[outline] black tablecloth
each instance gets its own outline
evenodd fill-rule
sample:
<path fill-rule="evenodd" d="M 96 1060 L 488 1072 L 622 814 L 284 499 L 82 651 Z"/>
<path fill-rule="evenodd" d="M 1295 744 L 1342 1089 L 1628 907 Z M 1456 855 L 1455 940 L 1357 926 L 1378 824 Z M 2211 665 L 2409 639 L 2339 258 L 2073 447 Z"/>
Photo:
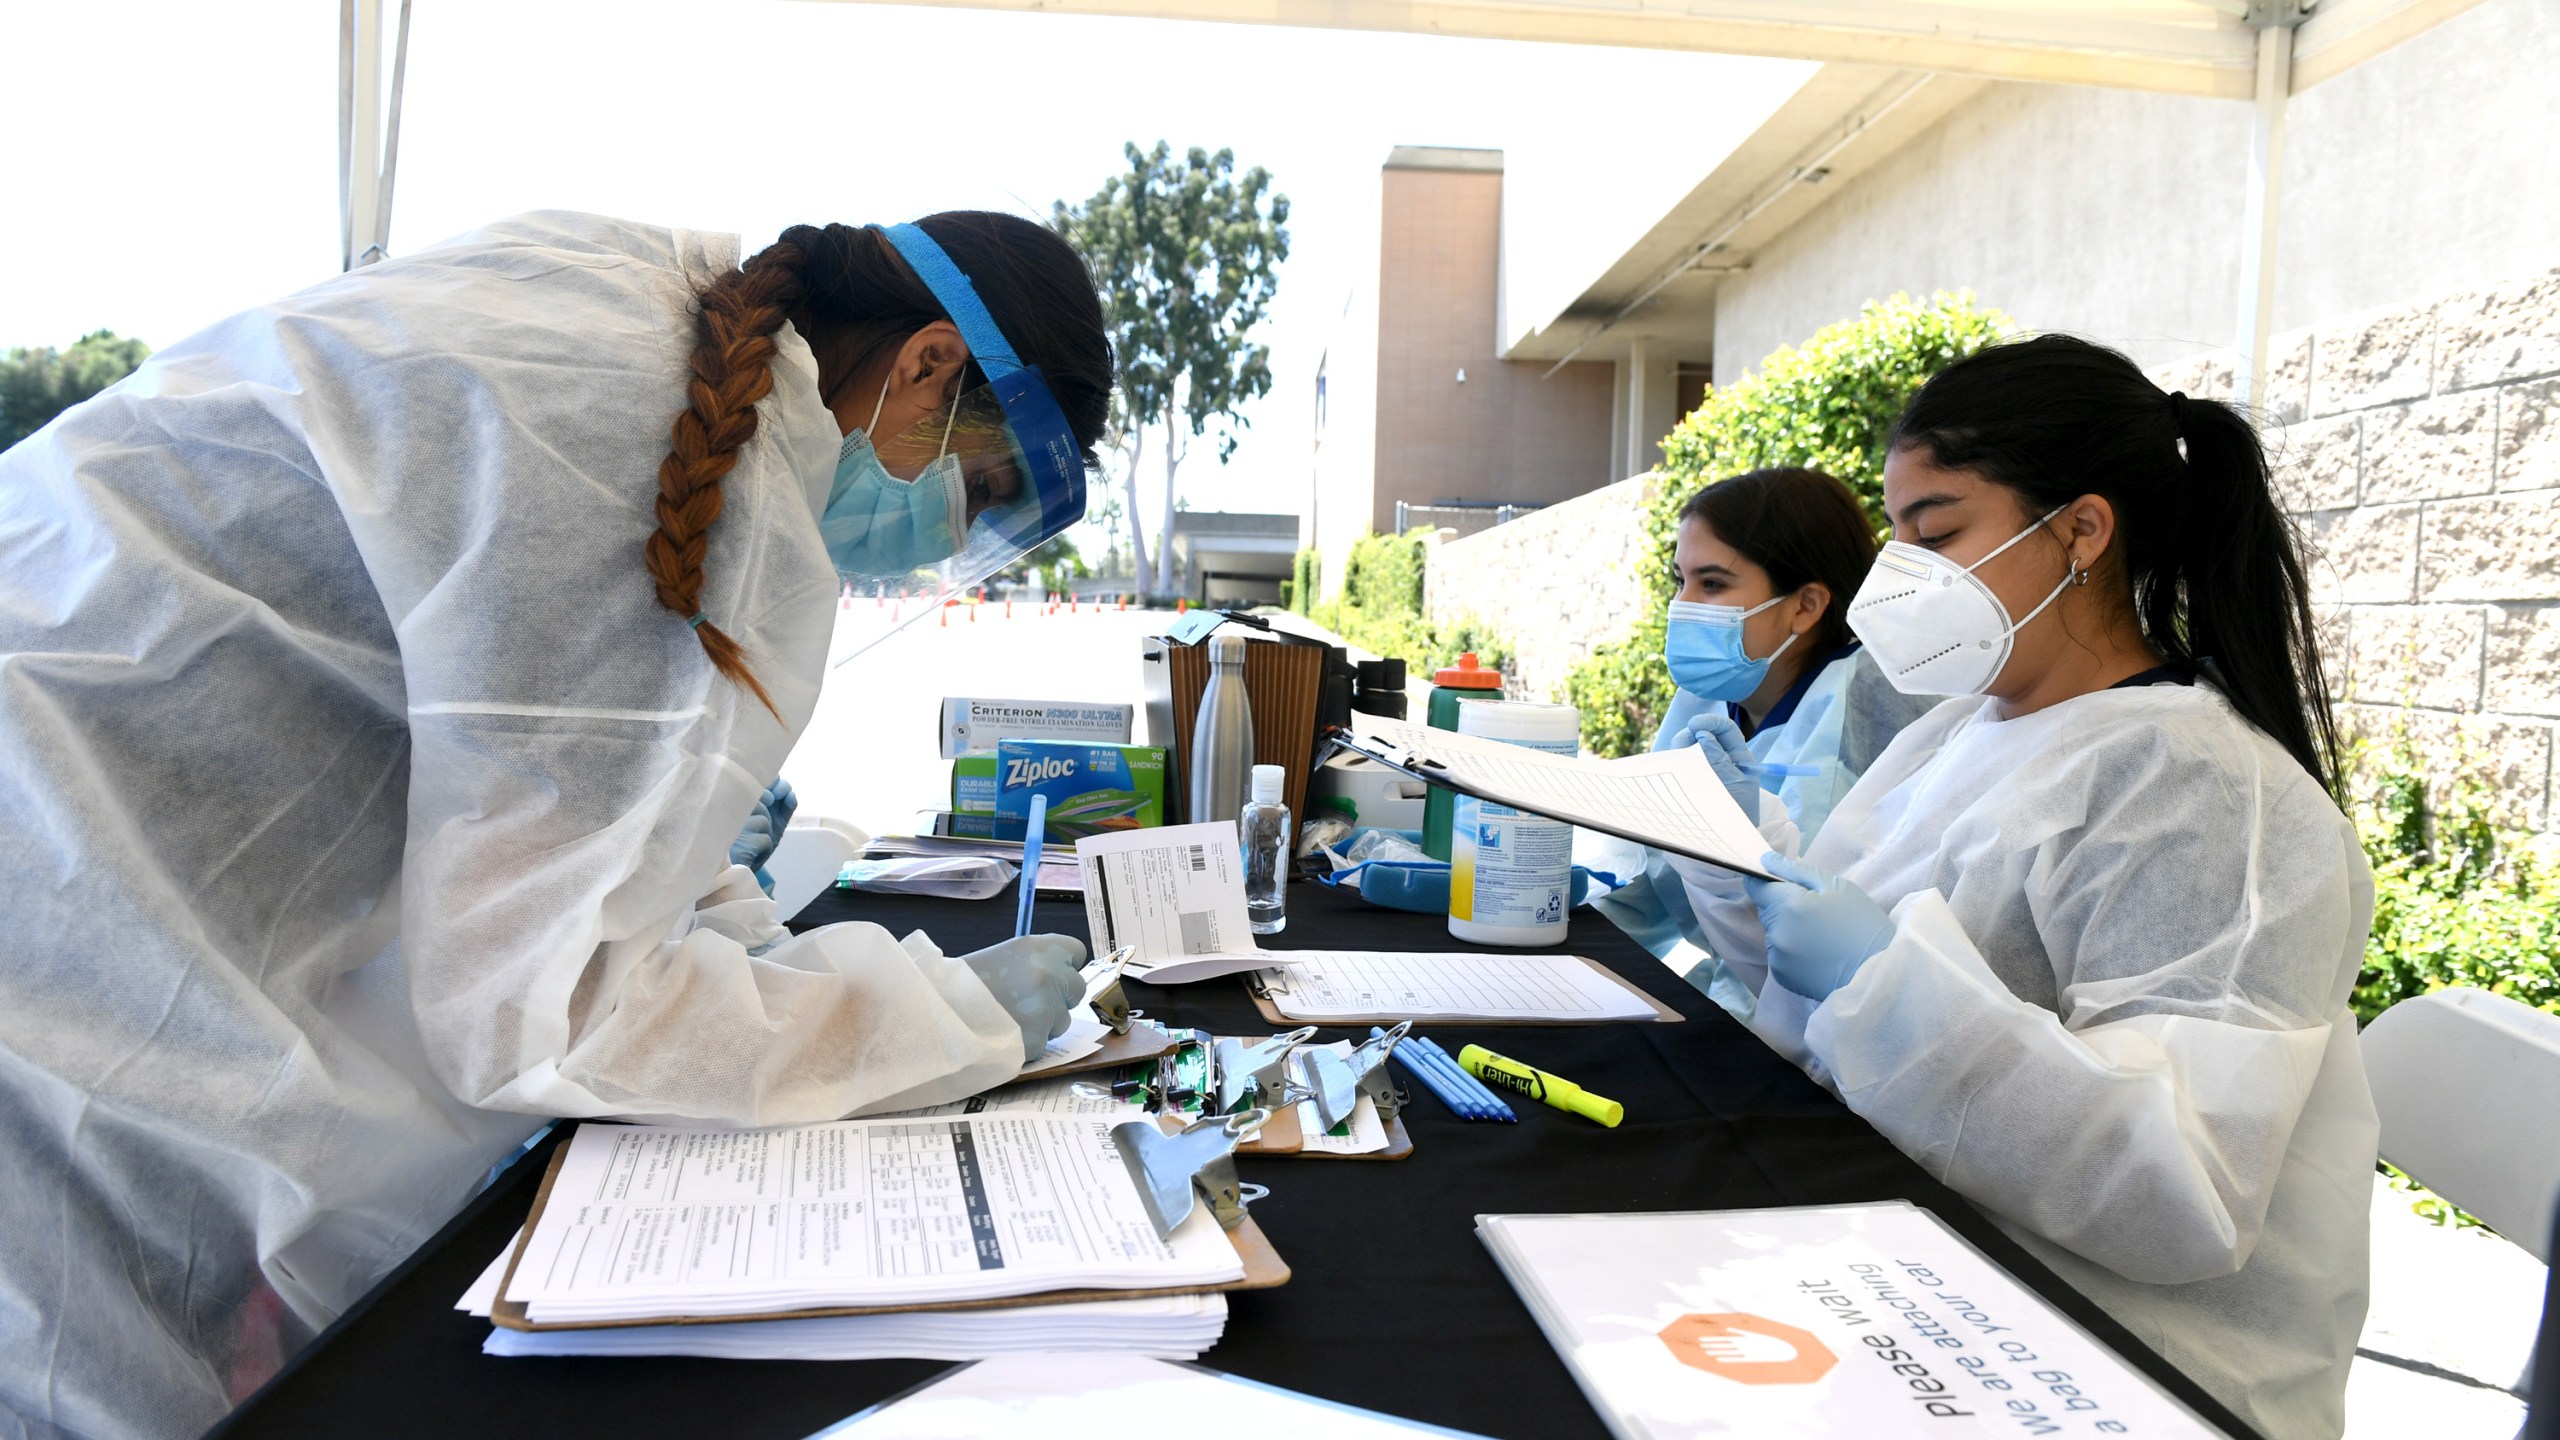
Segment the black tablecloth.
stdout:
<path fill-rule="evenodd" d="M 1416 1153 L 1400 1163 L 1243 1159 L 1241 1177 L 1271 1189 L 1252 1211 L 1295 1276 L 1285 1288 L 1233 1295 L 1227 1335 L 1204 1363 L 1256 1379 L 1400 1415 L 1503 1437 L 1598 1437 L 1606 1432 L 1473 1233 L 1476 1213 L 1683 1210 L 1906 1199 L 1928 1207 L 2057 1306 L 2236 1436 L 2248 1433 L 2196 1388 L 1785 1061 L 1588 909 L 1575 913 L 1568 947 L 1606 964 L 1686 1016 L 1685 1023 L 1532 1028 L 1436 1026 L 1425 1031 L 1453 1052 L 1470 1040 L 1539 1065 L 1624 1104 L 1626 1119 L 1616 1130 L 1530 1103 L 1515 1126 L 1461 1123 L 1416 1083 L 1407 1115 Z M 937 1362 L 727 1362 L 693 1359 L 492 1359 L 478 1353 L 489 1326 L 451 1306 L 525 1216 L 555 1137 L 502 1179 L 216 1432 L 238 1437 L 307 1434 L 800 1437 L 940 1371 Z M 1284 948 L 1456 949 L 1438 919 L 1380 911 L 1322 886 L 1294 885 Z M 869 919 L 900 934 L 922 927 L 955 954 L 1008 936 L 1013 902 L 941 902 L 837 893 L 804 911 L 800 926 Z M 1171 1022 L 1226 1033 L 1268 1033 L 1234 977 L 1180 988 L 1129 987 L 1134 1004 Z M 1084 935 L 1081 905 L 1042 900 L 1038 928 Z"/>

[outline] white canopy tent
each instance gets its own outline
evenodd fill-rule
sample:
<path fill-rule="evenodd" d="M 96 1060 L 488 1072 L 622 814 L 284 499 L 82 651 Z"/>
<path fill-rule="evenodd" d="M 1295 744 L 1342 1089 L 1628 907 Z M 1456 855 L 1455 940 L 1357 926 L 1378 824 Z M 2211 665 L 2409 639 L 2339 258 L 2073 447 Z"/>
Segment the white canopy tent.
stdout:
<path fill-rule="evenodd" d="M 2287 98 L 2472 7 L 2478 0 L 1859 0 L 1196 0 L 900 0 L 949 7 L 1404 32 L 1482 38 L 1691 50 L 1857 64 L 1969 77 L 2100 86 L 2253 101 L 2240 302 L 2234 330 L 2236 398 L 2249 400 L 2264 361 L 2271 324 Z M 341 0 L 341 229 L 347 268 L 381 258 L 389 228 L 410 0 L 399 0 L 394 58 L 386 87 L 381 60 L 386 0 Z M 1709 233 L 1624 306 L 1621 317 L 1719 248 Z"/>

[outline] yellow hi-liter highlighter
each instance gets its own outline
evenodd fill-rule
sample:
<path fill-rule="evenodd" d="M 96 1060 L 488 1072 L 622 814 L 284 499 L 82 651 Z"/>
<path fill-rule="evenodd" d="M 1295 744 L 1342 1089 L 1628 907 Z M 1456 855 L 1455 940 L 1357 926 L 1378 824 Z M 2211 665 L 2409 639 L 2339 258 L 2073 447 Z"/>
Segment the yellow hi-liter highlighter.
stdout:
<path fill-rule="evenodd" d="M 1463 1047 L 1457 1058 L 1460 1067 L 1492 1087 L 1506 1089 L 1583 1116 L 1607 1127 L 1616 1127 L 1624 1117 L 1622 1104 L 1586 1091 L 1569 1081 L 1471 1044 Z"/>

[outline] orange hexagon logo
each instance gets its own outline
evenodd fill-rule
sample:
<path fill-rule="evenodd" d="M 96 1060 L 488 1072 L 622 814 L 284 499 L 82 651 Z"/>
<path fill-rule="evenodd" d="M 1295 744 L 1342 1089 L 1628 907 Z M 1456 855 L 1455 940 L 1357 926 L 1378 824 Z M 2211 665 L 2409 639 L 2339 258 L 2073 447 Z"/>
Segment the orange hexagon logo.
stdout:
<path fill-rule="evenodd" d="M 1822 1378 L 1836 1363 L 1836 1356 L 1810 1332 L 1748 1313 L 1682 1315 L 1658 1333 L 1677 1361 L 1744 1384 L 1807 1384 Z"/>

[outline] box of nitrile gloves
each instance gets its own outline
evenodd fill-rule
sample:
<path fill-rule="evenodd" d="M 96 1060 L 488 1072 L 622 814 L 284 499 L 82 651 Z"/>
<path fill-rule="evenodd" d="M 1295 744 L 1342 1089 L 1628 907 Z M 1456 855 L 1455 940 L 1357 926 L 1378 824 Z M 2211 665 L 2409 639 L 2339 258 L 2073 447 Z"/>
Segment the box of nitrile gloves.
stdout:
<path fill-rule="evenodd" d="M 1090 835 L 1163 825 L 1166 763 L 1163 747 L 1005 739 L 997 745 L 995 839 L 1023 839 L 1033 795 L 1047 796 L 1044 836 L 1050 841 L 1070 841 Z"/>
<path fill-rule="evenodd" d="M 1131 740 L 1135 706 L 1127 703 L 1077 702 L 947 697 L 943 699 L 938 730 L 941 756 L 953 759 L 974 751 L 991 750 L 1005 738 L 1100 744 L 1126 744 Z"/>

